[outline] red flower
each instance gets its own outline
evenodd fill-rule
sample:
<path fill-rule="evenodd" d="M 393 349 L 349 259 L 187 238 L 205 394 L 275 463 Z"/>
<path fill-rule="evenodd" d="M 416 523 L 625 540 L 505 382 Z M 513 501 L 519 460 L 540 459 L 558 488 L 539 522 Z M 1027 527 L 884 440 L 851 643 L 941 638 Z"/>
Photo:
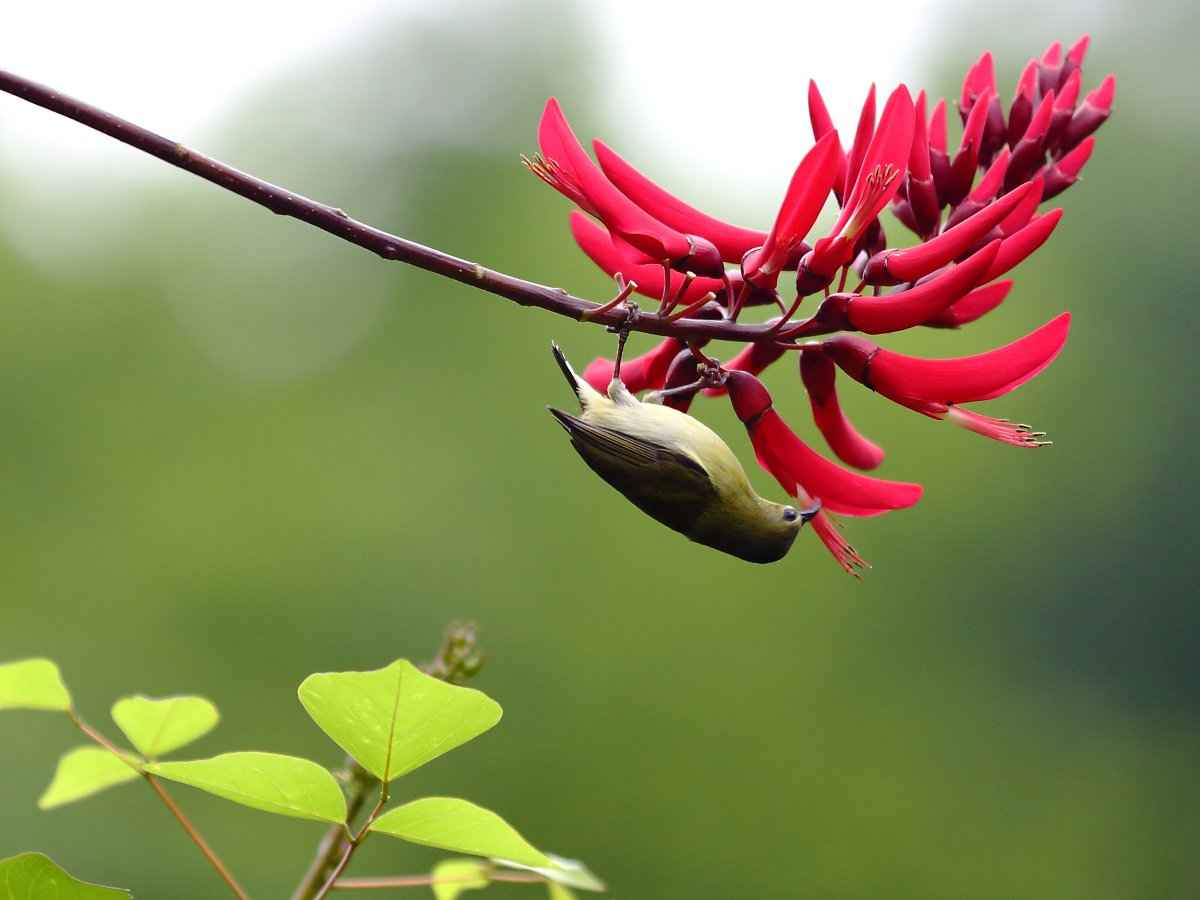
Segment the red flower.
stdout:
<path fill-rule="evenodd" d="M 1071 317 L 1066 312 L 1024 338 L 989 353 L 950 359 L 922 359 L 895 353 L 862 336 L 888 334 L 916 327 L 958 329 L 999 308 L 1014 286 L 1001 278 L 1041 247 L 1062 220 L 1062 208 L 1039 212 L 1040 205 L 1076 183 L 1095 150 L 1094 132 L 1110 117 L 1116 90 L 1112 74 L 1084 95 L 1083 62 L 1090 42 L 1086 35 L 1067 50 L 1057 41 L 1025 66 L 1010 104 L 1002 103 L 991 53 L 985 53 L 968 69 L 955 105 L 963 121 L 963 136 L 952 154 L 947 144 L 946 101 L 933 102 L 901 85 L 890 93 L 877 120 L 875 86 L 868 92 L 847 150 L 814 81 L 807 84 L 809 115 L 815 142 L 795 169 L 769 231 L 740 227 L 713 218 L 654 183 L 601 141 L 594 141 L 598 167 L 579 143 L 554 99 L 547 103 L 538 134 L 541 155 L 526 161 L 532 171 L 579 207 L 570 220 L 575 241 L 604 272 L 636 283 L 636 291 L 666 301 L 658 315 L 679 317 L 718 316 L 734 321 L 750 306 L 774 305 L 781 311 L 718 370 L 700 348 L 672 338 L 622 365 L 622 378 L 631 389 L 663 390 L 662 403 L 687 411 L 696 396 L 728 393 L 762 464 L 792 496 L 825 504 L 813 527 L 847 571 L 863 565 L 828 513 L 863 516 L 909 506 L 920 496 L 920 486 L 871 478 L 842 468 L 811 450 L 779 417 L 757 375 L 791 351 L 800 350 L 800 372 L 816 426 L 838 459 L 861 470 L 879 466 L 884 452 L 856 429 L 843 412 L 835 386 L 836 368 L 891 400 L 918 412 L 1019 447 L 1042 446 L 1041 433 L 960 406 L 1005 395 L 1046 368 L 1065 345 Z M 890 242 L 878 217 L 888 205 L 920 241 L 908 247 Z M 819 240 L 809 233 L 831 194 L 840 207 L 833 227 Z M 614 364 L 599 358 L 584 373 L 597 389 L 606 389 Z M 815 310 L 793 323 L 807 295 L 823 294 Z M 780 278 L 795 270 L 794 295 Z M 851 272 L 860 279 L 856 288 L 845 288 Z M 738 137 L 737 127 L 720 132 Z"/>

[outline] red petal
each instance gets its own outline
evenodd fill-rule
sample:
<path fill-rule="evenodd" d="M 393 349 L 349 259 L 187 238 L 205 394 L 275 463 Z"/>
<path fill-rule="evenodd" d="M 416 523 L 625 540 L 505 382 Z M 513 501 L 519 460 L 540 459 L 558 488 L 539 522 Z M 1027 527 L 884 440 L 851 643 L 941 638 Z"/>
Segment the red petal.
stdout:
<path fill-rule="evenodd" d="M 997 255 L 1001 241 L 995 240 L 960 264 L 918 286 L 901 292 L 883 296 L 855 296 L 846 304 L 846 315 L 856 330 L 869 334 L 892 333 L 921 325 L 943 312 L 949 305 L 962 298 L 979 283 Z"/>
<path fill-rule="evenodd" d="M 932 149 L 946 153 L 948 149 L 947 138 L 946 111 L 946 105 L 944 100 L 939 100 L 932 111 L 929 126 L 929 142 Z"/>
<path fill-rule="evenodd" d="M 833 131 L 826 134 L 807 153 L 795 170 L 771 231 L 759 250 L 746 258 L 742 267 L 748 278 L 757 274 L 769 275 L 778 271 L 787 261 L 795 248 L 808 233 L 825 203 L 837 174 L 837 161 L 841 151 L 837 133 Z"/>
<path fill-rule="evenodd" d="M 887 251 L 872 258 L 865 267 L 863 278 L 870 284 L 891 284 L 914 281 L 935 271 L 960 256 L 973 246 L 1011 213 L 1034 188 L 1029 185 L 1023 185 L 980 210 L 963 221 L 923 244 L 900 250 Z"/>
<path fill-rule="evenodd" d="M 866 374 L 869 384 L 880 393 L 900 403 L 906 398 L 930 402 L 948 404 L 986 400 L 1007 393 L 1036 376 L 1056 358 L 1066 341 L 1070 324 L 1070 313 L 1063 313 L 1030 334 L 996 350 L 974 356 L 935 360 L 912 357 L 880 349 L 870 359 Z"/>
<path fill-rule="evenodd" d="M 998 254 L 987 274 L 982 280 L 986 282 L 991 281 L 1008 272 L 1030 255 L 1048 239 L 1062 217 L 1062 208 L 1056 208 L 1031 220 L 1028 224 L 1012 235 L 1004 239 Z"/>
<path fill-rule="evenodd" d="M 843 462 L 860 469 L 874 469 L 881 463 L 885 455 L 882 449 L 858 432 L 841 409 L 836 391 L 835 380 L 836 367 L 828 357 L 820 353 L 802 353 L 800 363 L 801 375 L 809 396 L 814 422 L 825 438 L 830 448 Z"/>
<path fill-rule="evenodd" d="M 910 507 L 920 500 L 922 489 L 918 484 L 888 481 L 858 474 L 836 465 L 814 451 L 801 441 L 773 409 L 768 409 L 750 426 L 751 438 L 760 462 L 791 496 L 797 496 L 799 486 L 822 502 L 829 509 L 855 515 L 868 510 L 877 512 Z"/>
<path fill-rule="evenodd" d="M 1045 170 L 1045 195 L 1047 199 L 1054 197 L 1073 184 L 1078 179 L 1078 175 L 1090 157 L 1095 143 L 1095 136 L 1089 136 L 1075 148 Z"/>
<path fill-rule="evenodd" d="M 547 101 L 539 131 L 539 141 L 545 156 L 556 161 L 570 172 L 586 200 L 585 208 L 592 209 L 611 231 L 620 235 L 640 250 L 656 260 L 674 260 L 686 258 L 691 252 L 691 245 L 685 235 L 670 228 L 641 209 L 615 187 L 591 160 L 571 129 L 556 100 L 552 98 Z"/>
<path fill-rule="evenodd" d="M 637 284 L 636 292 L 659 301 L 663 295 L 664 270 L 662 265 L 637 261 L 641 254 L 627 244 L 617 245 L 604 227 L 578 211 L 572 211 L 570 218 L 570 227 L 577 244 L 594 263 L 611 277 L 619 273 Z M 694 303 L 709 292 L 722 296 L 724 285 L 721 280 L 699 276 L 692 281 L 679 303 L 684 306 Z M 671 270 L 669 296 L 675 296 L 684 280 L 683 273 Z"/>
<path fill-rule="evenodd" d="M 1032 218 L 1042 200 L 1044 185 L 1044 180 L 1040 174 L 1018 188 L 1028 190 L 1021 202 L 1014 207 L 1011 213 L 1000 222 L 998 227 L 1002 236 L 1009 237 L 1025 226 Z M 1008 196 L 1017 193 L 1014 189 Z"/>
<path fill-rule="evenodd" d="M 968 199 L 976 202 L 985 203 L 993 199 L 997 194 L 1002 186 L 1010 158 L 1010 150 L 1006 145 L 998 153 L 978 184 L 968 196 Z"/>
<path fill-rule="evenodd" d="M 670 364 L 685 346 L 675 338 L 667 338 L 646 353 L 634 358 L 627 358 L 622 361 L 621 380 L 631 392 L 636 393 L 648 389 L 658 389 L 663 387 Z M 612 378 L 615 360 L 601 357 L 592 361 L 582 373 L 583 379 L 599 392 L 605 392 Z"/>
<path fill-rule="evenodd" d="M 866 152 L 867 147 L 871 140 L 875 129 L 875 108 L 876 88 L 872 83 L 860 114 L 854 141 L 847 159 L 846 180 L 843 185 L 842 196 L 846 197 L 857 180 Z"/>
<path fill-rule="evenodd" d="M 950 328 L 957 328 L 974 321 L 996 308 L 1005 300 L 1013 285 L 1012 280 L 1004 280 L 975 289 L 926 323 L 929 327 Z"/>
<path fill-rule="evenodd" d="M 1090 35 L 1084 34 L 1067 52 L 1067 60 L 1077 66 L 1082 66 L 1085 57 L 1090 43 Z"/>
<path fill-rule="evenodd" d="M 961 115 L 967 117 L 976 102 L 990 91 L 994 92 L 996 88 L 993 56 L 989 50 L 982 54 L 980 58 L 968 71 L 963 84 L 959 105 Z"/>
<path fill-rule="evenodd" d="M 808 107 L 815 142 L 819 140 L 829 133 L 836 130 L 815 81 L 810 80 L 808 91 Z M 839 141 L 838 148 L 837 172 L 834 182 L 834 188 L 840 205 L 845 196 L 843 191 L 846 180 L 847 159 Z"/>
<path fill-rule="evenodd" d="M 704 237 L 716 246 L 725 260 L 738 263 L 749 250 L 762 245 L 766 238 L 765 233 L 729 224 L 709 216 L 677 198 L 650 180 L 600 140 L 594 140 L 593 146 L 602 169 L 615 186 L 644 210 L 663 223 L 683 233 Z"/>
<path fill-rule="evenodd" d="M 908 165 L 910 177 L 924 181 L 931 177 L 929 154 L 929 138 L 925 119 L 926 99 L 925 93 L 922 89 L 919 93 L 914 106 L 914 128 Z"/>
<path fill-rule="evenodd" d="M 914 105 L 907 89 L 903 84 L 892 92 L 880 117 L 879 125 L 863 155 L 854 185 L 842 213 L 831 231 L 836 236 L 852 219 L 862 222 L 863 228 L 886 206 L 898 189 L 906 169 L 911 150 L 914 125 Z M 882 191 L 869 190 L 869 177 L 876 168 L 890 166 L 899 173 L 889 188 Z"/>

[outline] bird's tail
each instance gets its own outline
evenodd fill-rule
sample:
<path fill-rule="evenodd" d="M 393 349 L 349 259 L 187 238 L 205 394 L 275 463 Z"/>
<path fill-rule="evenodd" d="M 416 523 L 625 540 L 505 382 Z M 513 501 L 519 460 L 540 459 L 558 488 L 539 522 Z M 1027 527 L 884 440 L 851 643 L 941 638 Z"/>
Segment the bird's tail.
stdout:
<path fill-rule="evenodd" d="M 573 369 L 562 350 L 556 343 L 552 342 L 551 346 L 553 355 L 565 378 L 580 402 L 581 407 L 585 407 L 592 398 L 600 395 L 589 384 L 581 379 Z"/>

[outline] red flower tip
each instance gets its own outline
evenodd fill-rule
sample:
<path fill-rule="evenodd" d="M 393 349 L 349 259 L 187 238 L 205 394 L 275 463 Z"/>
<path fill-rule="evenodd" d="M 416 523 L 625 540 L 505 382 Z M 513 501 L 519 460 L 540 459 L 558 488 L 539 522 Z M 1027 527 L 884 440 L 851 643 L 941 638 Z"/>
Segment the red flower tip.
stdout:
<path fill-rule="evenodd" d="M 1034 218 L 1026 225 L 1011 236 L 1004 238 L 1000 250 L 987 274 L 982 280 L 987 283 L 1008 272 L 1030 255 L 1047 240 L 1061 219 L 1063 211 L 1060 207 Z"/>
<path fill-rule="evenodd" d="M 636 393 L 644 390 L 662 388 L 666 380 L 668 368 L 684 345 L 675 338 L 667 338 L 646 353 L 634 358 L 623 359 L 621 371 L 621 380 L 631 392 Z M 591 361 L 582 374 L 583 379 L 599 392 L 605 392 L 612 379 L 615 365 L 614 360 L 601 357 Z"/>
<path fill-rule="evenodd" d="M 1003 184 L 1005 174 L 1012 154 L 1006 145 L 997 154 L 977 186 L 968 194 L 968 200 L 978 203 L 986 203 L 992 200 L 999 192 Z"/>
<path fill-rule="evenodd" d="M 810 120 L 813 132 L 814 140 L 818 141 L 829 133 L 835 130 L 834 124 L 817 86 L 814 80 L 810 79 L 808 89 L 808 105 Z M 847 177 L 846 173 L 847 163 L 845 153 L 839 142 L 837 149 L 837 171 L 834 181 L 834 188 L 839 204 L 844 200 L 844 188 Z"/>
<path fill-rule="evenodd" d="M 931 177 L 929 155 L 929 140 L 926 122 L 926 97 L 925 90 L 920 90 L 914 105 L 914 127 L 908 166 L 910 179 L 927 180 Z"/>
<path fill-rule="evenodd" d="M 1038 66 L 1036 60 L 1030 60 L 1023 72 L 1017 86 L 1016 93 L 1009 110 L 1006 137 L 1008 145 L 1014 149 L 1026 131 L 1032 116 L 1034 105 L 1039 101 L 1038 84 Z"/>
<path fill-rule="evenodd" d="M 1090 43 L 1090 35 L 1085 34 L 1067 51 L 1067 58 L 1070 63 L 1077 67 L 1082 66 L 1085 57 Z"/>
<path fill-rule="evenodd" d="M 1050 123 L 1050 119 L 1054 106 L 1055 92 L 1051 90 L 1044 95 L 1023 136 L 1022 140 L 1030 142 L 1040 142 L 1045 135 Z"/>
<path fill-rule="evenodd" d="M 1013 285 L 1012 280 L 1004 280 L 977 288 L 925 323 L 928 327 L 945 328 L 958 328 L 977 320 L 1000 305 L 1005 300 Z"/>
<path fill-rule="evenodd" d="M 1062 53 L 1063 49 L 1061 41 L 1055 40 L 1047 47 L 1040 60 L 1043 65 L 1055 67 L 1060 66 L 1062 62 Z"/>
<path fill-rule="evenodd" d="M 998 228 L 1002 237 L 1009 237 L 1025 226 L 1031 220 L 1043 198 L 1044 178 L 1039 174 L 1022 186 L 1027 192 L 1009 215 L 1000 222 Z"/>
<path fill-rule="evenodd" d="M 1045 432 L 1035 432 L 1029 425 L 1013 423 L 1006 419 L 988 416 L 957 406 L 952 405 L 947 408 L 946 419 L 954 424 L 973 432 L 1003 443 L 1019 447 L 1034 449 L 1052 444 L 1051 441 L 1042 440 L 1045 436 Z"/>
<path fill-rule="evenodd" d="M 1067 77 L 1058 93 L 1055 103 L 1055 111 L 1064 110 L 1073 111 L 1077 102 L 1082 82 L 1082 72 L 1078 69 L 1074 69 Z"/>
<path fill-rule="evenodd" d="M 579 211 L 571 211 L 570 228 L 576 243 L 597 266 L 612 278 L 621 273 L 627 280 L 637 282 L 636 292 L 659 301 L 664 293 L 664 269 L 659 263 L 645 263 L 645 257 L 637 250 L 619 239 L 615 241 L 606 229 Z M 681 307 L 691 305 L 710 292 L 722 297 L 725 284 L 719 279 L 700 276 L 694 278 L 678 302 Z M 675 297 L 686 279 L 683 273 L 672 270 L 667 296 Z"/>
<path fill-rule="evenodd" d="M 604 173 L 615 186 L 635 203 L 656 219 L 685 234 L 702 237 L 713 243 L 725 261 L 738 263 L 747 251 L 761 245 L 767 237 L 763 232 L 732 225 L 709 216 L 674 196 L 645 176 L 602 141 L 598 139 L 592 142 L 597 158 Z"/>
<path fill-rule="evenodd" d="M 852 295 L 845 303 L 845 315 L 853 329 L 868 334 L 880 334 L 897 332 L 923 324 L 944 311 L 949 305 L 962 298 L 981 281 L 983 275 L 993 263 L 1001 245 L 1001 240 L 994 240 L 962 263 L 951 268 L 922 284 L 904 291 L 884 296 L 868 296 Z"/>
<path fill-rule="evenodd" d="M 1078 180 L 1079 173 L 1090 158 L 1095 142 L 1095 136 L 1089 136 L 1072 150 L 1045 170 L 1045 197 L 1049 199 L 1064 191 Z"/>
<path fill-rule="evenodd" d="M 653 260 L 687 261 L 695 245 L 682 233 L 670 228 L 647 213 L 614 186 L 592 161 L 575 135 L 555 99 L 551 97 L 547 102 L 539 128 L 539 142 L 544 159 L 532 161 L 531 169 L 549 184 L 603 221 L 606 226 Z M 698 274 L 711 274 L 696 267 Z"/>
<path fill-rule="evenodd" d="M 894 284 L 914 281 L 935 271 L 965 253 L 1002 221 L 1035 189 L 1032 185 L 1023 185 L 928 241 L 910 248 L 887 251 L 870 258 L 861 277 L 869 284 Z"/>
<path fill-rule="evenodd" d="M 800 366 L 801 376 L 809 397 L 814 421 L 830 448 L 839 459 L 851 466 L 868 470 L 876 468 L 884 459 L 885 453 L 881 448 L 858 432 L 840 407 L 835 384 L 836 369 L 832 361 L 822 353 L 801 353 Z"/>
<path fill-rule="evenodd" d="M 962 201 L 970 190 L 974 179 L 983 143 L 983 135 L 988 119 L 988 112 L 992 95 L 988 92 L 971 109 L 964 126 L 964 131 L 959 148 L 950 164 L 950 170 L 944 189 L 940 191 L 942 199 L 951 205 L 956 205 Z"/>
<path fill-rule="evenodd" d="M 931 113 L 929 127 L 929 143 L 931 148 L 946 154 L 948 145 L 947 140 L 946 105 L 944 100 L 939 100 Z"/>
<path fill-rule="evenodd" d="M 821 210 L 838 174 L 838 161 L 841 151 L 836 130 L 824 135 L 804 157 L 794 173 L 771 230 L 762 246 L 746 255 L 742 265 L 743 273 L 748 280 L 754 281 L 774 275 L 786 265 L 812 226 Z"/>
<path fill-rule="evenodd" d="M 1026 65 L 1019 79 L 1014 97 L 1014 102 L 1020 99 L 1026 99 L 1031 105 L 1037 100 L 1038 90 L 1038 72 L 1036 60 L 1030 60 Z"/>

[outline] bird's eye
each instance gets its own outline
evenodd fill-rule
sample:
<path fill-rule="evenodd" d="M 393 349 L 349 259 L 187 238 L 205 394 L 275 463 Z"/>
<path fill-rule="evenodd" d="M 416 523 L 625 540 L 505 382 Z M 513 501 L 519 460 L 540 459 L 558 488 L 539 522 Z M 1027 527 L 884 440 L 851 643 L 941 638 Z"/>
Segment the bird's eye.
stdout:
<path fill-rule="evenodd" d="M 797 510 L 789 506 L 784 508 L 783 517 L 785 521 L 792 522 L 798 518 L 798 514 Z"/>

